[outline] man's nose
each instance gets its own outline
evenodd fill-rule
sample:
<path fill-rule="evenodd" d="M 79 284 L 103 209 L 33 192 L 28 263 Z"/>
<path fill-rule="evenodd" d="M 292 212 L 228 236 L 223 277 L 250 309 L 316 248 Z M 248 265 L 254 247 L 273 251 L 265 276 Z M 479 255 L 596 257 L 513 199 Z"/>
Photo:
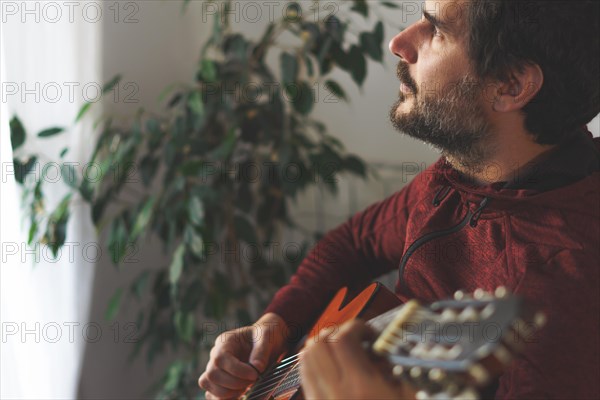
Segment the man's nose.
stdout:
<path fill-rule="evenodd" d="M 416 24 L 413 24 L 396 35 L 389 43 L 389 51 L 407 63 L 414 63 L 417 61 L 418 57 L 417 45 L 418 35 Z"/>

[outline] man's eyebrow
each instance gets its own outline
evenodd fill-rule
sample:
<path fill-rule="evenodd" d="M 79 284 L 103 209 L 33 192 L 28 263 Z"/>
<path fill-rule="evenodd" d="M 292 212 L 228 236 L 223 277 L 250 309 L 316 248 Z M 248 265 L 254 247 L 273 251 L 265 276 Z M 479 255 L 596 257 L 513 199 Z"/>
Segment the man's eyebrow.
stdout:
<path fill-rule="evenodd" d="M 453 33 L 454 31 L 452 24 L 440 20 L 435 16 L 424 10 L 423 13 L 424 18 L 432 24 L 441 30 L 449 33 Z"/>

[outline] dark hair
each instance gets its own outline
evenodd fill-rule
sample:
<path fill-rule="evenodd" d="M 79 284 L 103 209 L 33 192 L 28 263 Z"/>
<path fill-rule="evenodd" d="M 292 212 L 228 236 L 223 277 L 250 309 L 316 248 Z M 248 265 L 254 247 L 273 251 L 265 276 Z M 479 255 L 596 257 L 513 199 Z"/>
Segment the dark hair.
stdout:
<path fill-rule="evenodd" d="M 544 82 L 539 92 L 524 108 L 526 129 L 535 135 L 536 142 L 543 144 L 556 144 L 593 119 L 600 111 L 599 86 L 599 53 L 599 7 L 596 0 L 590 1 L 573 0 L 569 1 L 491 0 L 471 0 L 468 7 L 468 52 L 480 77 L 489 77 L 504 80 L 511 69 L 519 69 L 528 64 L 534 63 L 540 66 L 544 75 Z"/>

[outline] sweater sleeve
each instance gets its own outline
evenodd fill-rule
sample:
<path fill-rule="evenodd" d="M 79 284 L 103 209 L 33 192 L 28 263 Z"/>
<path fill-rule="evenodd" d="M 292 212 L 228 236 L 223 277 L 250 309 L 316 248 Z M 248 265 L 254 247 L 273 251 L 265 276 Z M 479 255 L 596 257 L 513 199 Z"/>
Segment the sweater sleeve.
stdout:
<path fill-rule="evenodd" d="M 273 312 L 282 317 L 291 328 L 305 332 L 332 298 L 336 291 L 345 286 L 356 289 L 366 285 L 375 278 L 397 268 L 403 249 L 408 212 L 413 201 L 411 195 L 412 189 L 410 184 L 390 197 L 369 207 L 351 218 L 345 223 L 327 233 L 317 244 L 302 262 L 288 284 L 279 290 L 265 312 Z"/>

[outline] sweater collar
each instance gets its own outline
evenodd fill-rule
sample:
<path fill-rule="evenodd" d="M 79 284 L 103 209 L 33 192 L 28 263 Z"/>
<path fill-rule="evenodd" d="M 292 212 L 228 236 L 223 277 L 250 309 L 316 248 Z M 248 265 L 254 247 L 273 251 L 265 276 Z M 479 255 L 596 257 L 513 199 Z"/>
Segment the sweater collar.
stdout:
<path fill-rule="evenodd" d="M 519 197 L 543 192 L 565 186 L 578 181 L 600 170 L 600 138 L 594 138 L 587 128 L 583 128 L 548 152 L 541 155 L 516 171 L 514 178 L 508 181 L 498 182 L 486 185 L 478 185 L 471 179 L 467 178 L 448 164 L 443 158 L 438 162 L 438 166 L 448 181 L 454 186 L 464 191 L 476 194 L 495 197 L 506 195 L 512 197 L 518 192 Z"/>

